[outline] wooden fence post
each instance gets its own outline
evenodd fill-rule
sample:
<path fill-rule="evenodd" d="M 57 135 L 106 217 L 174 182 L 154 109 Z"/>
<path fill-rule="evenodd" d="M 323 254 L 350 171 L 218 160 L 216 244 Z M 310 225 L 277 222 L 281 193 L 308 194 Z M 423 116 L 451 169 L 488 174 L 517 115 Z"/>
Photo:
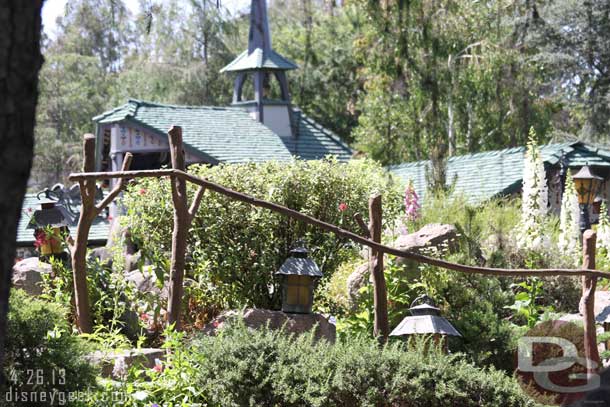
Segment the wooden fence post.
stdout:
<path fill-rule="evenodd" d="M 594 307 L 597 276 L 582 276 L 582 297 L 580 303 L 580 311 L 583 316 L 585 356 L 587 360 L 587 370 L 590 374 L 596 372 L 601 365 L 597 341 Z M 583 269 L 595 269 L 596 232 L 592 230 L 586 230 L 583 234 Z"/>
<path fill-rule="evenodd" d="M 75 302 L 77 325 L 80 332 L 85 333 L 92 333 L 92 327 L 86 277 L 87 277 L 86 260 L 88 237 L 91 226 L 96 217 L 111 203 L 126 185 L 128 179 L 124 178 L 120 180 L 110 193 L 98 204 L 95 203 L 96 187 L 95 179 L 79 180 L 81 199 L 81 209 L 76 234 L 76 238 L 73 243 L 69 243 L 70 247 L 73 273 Z M 83 144 L 83 173 L 92 173 L 95 168 L 95 136 L 91 134 L 85 134 Z M 122 165 L 122 171 L 128 170 L 132 160 L 132 154 L 127 152 Z"/>
<path fill-rule="evenodd" d="M 389 330 L 387 304 L 387 294 L 384 273 L 383 260 L 384 254 L 381 250 L 371 249 L 369 261 L 369 268 L 373 279 L 374 297 L 374 336 L 384 343 L 388 340 Z M 369 228 L 370 238 L 377 243 L 381 243 L 382 225 L 382 198 L 379 194 L 369 198 Z"/>
<path fill-rule="evenodd" d="M 187 186 L 187 181 L 184 177 L 171 176 L 171 187 L 174 210 L 174 226 L 172 236 L 172 250 L 170 270 L 170 282 L 168 304 L 168 324 L 174 324 L 175 330 L 180 330 L 180 318 L 183 287 L 188 230 L 201 202 L 205 188 L 201 185 L 190 208 L 188 207 Z M 186 166 L 183 147 L 182 130 L 180 126 L 172 126 L 168 133 L 172 168 L 176 170 L 184 171 Z"/>

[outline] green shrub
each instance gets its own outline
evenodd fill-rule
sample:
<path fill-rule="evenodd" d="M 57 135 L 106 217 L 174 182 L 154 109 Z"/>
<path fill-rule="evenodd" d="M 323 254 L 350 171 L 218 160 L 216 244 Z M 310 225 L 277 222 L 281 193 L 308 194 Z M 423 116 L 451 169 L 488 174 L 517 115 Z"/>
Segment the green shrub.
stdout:
<path fill-rule="evenodd" d="M 480 369 L 456 355 L 449 356 L 419 341 L 411 350 L 405 343 L 396 343 L 380 348 L 377 342 L 363 337 L 356 337 L 331 345 L 324 341 L 315 342 L 310 335 L 292 338 L 281 333 L 262 330 L 253 332 L 238 324 L 224 329 L 218 337 L 201 337 L 189 344 L 191 362 L 177 372 L 169 365 L 151 382 L 142 378 L 140 382 L 130 385 L 134 393 L 147 394 L 144 401 L 127 405 L 149 406 L 153 403 L 162 404 L 171 400 L 185 400 L 179 405 L 188 406 L 203 402 L 213 406 L 423 406 L 523 406 L 534 405 L 523 393 L 514 379 L 494 369 Z M 178 377 L 190 386 L 183 390 L 182 399 L 169 384 Z"/>
<path fill-rule="evenodd" d="M 87 350 L 83 342 L 76 336 L 72 334 L 72 330 L 66 319 L 66 311 L 58 305 L 30 297 L 20 290 L 13 290 L 11 294 L 8 322 L 8 332 L 5 353 L 6 360 L 4 371 L 8 383 L 0 383 L 0 405 L 15 406 L 13 405 L 34 406 L 59 405 L 67 400 L 71 392 L 84 391 L 95 384 L 95 372 L 83 357 Z M 29 400 L 20 401 L 16 399 L 17 395 L 21 397 L 23 392 L 27 393 Z M 6 392 L 12 393 L 13 397 L 8 401 Z M 33 401 L 32 394 L 37 395 L 39 402 Z M 54 404 L 50 402 L 51 394 L 55 394 Z M 45 393 L 46 400 L 40 401 Z"/>
<path fill-rule="evenodd" d="M 107 328 L 112 331 L 123 327 L 122 319 L 126 316 L 127 307 L 125 294 L 128 289 L 122 273 L 114 273 L 111 267 L 106 263 L 102 262 L 89 254 L 87 258 L 87 283 L 89 303 L 91 304 L 91 314 L 94 326 L 99 326 Z M 70 264 L 60 260 L 51 260 L 53 273 L 43 275 L 42 289 L 43 293 L 41 298 L 61 305 L 69 311 L 67 319 L 75 323 L 76 319 L 73 298 L 73 273 Z"/>
<path fill-rule="evenodd" d="M 189 275 L 206 291 L 204 297 L 210 299 L 210 305 L 234 308 L 246 305 L 271 308 L 279 306 L 279 286 L 273 274 L 282 264 L 297 239 L 303 238 L 311 251 L 311 255 L 325 274 L 324 284 L 343 261 L 353 256 L 356 247 L 349 241 L 267 210 L 229 199 L 207 190 L 189 233 Z M 359 230 L 352 216 L 357 212 L 367 215 L 369 196 L 376 191 L 383 194 L 385 219 L 396 219 L 401 203 L 400 194 L 389 184 L 385 172 L 379 165 L 367 160 L 353 160 L 348 163 L 342 163 L 329 159 L 318 161 L 294 161 L 287 163 L 268 162 L 261 164 L 221 165 L 213 167 L 194 166 L 189 169 L 191 173 L 259 198 L 275 202 L 353 231 Z M 171 196 L 168 180 L 146 179 L 131 187 L 125 195 L 124 202 L 127 211 L 125 225 L 130 227 L 134 239 L 146 258 L 155 265 L 160 277 L 167 271 L 173 221 Z M 191 199 L 197 188 L 190 184 L 189 195 Z M 346 210 L 339 210 L 340 203 L 348 204 Z"/>

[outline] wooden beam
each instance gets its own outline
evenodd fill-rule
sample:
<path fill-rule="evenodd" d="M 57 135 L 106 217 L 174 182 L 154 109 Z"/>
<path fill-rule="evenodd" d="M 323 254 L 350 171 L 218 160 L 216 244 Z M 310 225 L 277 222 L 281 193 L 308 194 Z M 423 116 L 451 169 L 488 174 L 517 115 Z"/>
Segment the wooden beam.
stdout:
<path fill-rule="evenodd" d="M 369 258 L 369 269 L 373 280 L 374 314 L 374 337 L 379 338 L 381 343 L 386 343 L 389 335 L 389 328 L 387 304 L 387 297 L 386 284 L 384 274 L 383 260 L 384 254 L 382 251 L 372 248 Z M 371 239 L 377 243 L 381 243 L 382 227 L 382 196 L 378 194 L 369 198 L 369 228 Z"/>
<path fill-rule="evenodd" d="M 175 176 L 171 178 L 171 187 L 174 210 L 174 224 L 172 236 L 172 249 L 170 269 L 170 286 L 168 302 L 168 324 L 174 324 L 175 330 L 180 330 L 180 323 L 181 305 L 183 293 L 183 286 L 188 229 L 191 221 L 191 217 L 188 209 L 186 180 L 183 177 Z M 185 171 L 185 162 L 182 137 L 182 130 L 179 126 L 174 126 L 168 131 L 172 169 L 181 171 Z"/>
<path fill-rule="evenodd" d="M 515 269 L 493 268 L 465 265 L 449 262 L 423 255 L 418 253 L 400 250 L 377 242 L 336 226 L 275 203 L 263 200 L 238 192 L 202 178 L 178 170 L 153 170 L 151 171 L 128 171 L 119 173 L 107 172 L 100 172 L 93 174 L 71 174 L 69 180 L 121 178 L 136 178 L 140 174 L 145 173 L 141 176 L 151 177 L 168 176 L 182 177 L 193 183 L 236 200 L 267 209 L 318 227 L 325 230 L 358 243 L 381 251 L 388 254 L 409 259 L 414 261 L 460 272 L 497 276 L 524 276 L 551 277 L 560 275 L 567 276 L 595 276 L 599 278 L 610 278 L 610 273 L 598 270 L 582 269 L 563 269 L 559 268 L 539 269 Z"/>
<path fill-rule="evenodd" d="M 78 328 L 81 333 L 92 333 L 92 323 L 90 313 L 86 275 L 86 255 L 88 236 L 94 216 L 95 194 L 95 180 L 79 180 L 82 204 L 74 244 L 71 251 L 75 302 L 77 324 Z M 89 172 L 94 170 L 95 162 L 95 136 L 91 134 L 85 134 L 83 141 L 83 172 Z"/>
<path fill-rule="evenodd" d="M 597 280 L 597 276 L 582 276 L 582 297 L 580 303 L 580 311 L 583 316 L 584 328 L 584 340 L 585 356 L 587 360 L 587 370 L 589 374 L 596 373 L 601 366 L 597 340 L 594 305 Z M 596 232 L 592 230 L 586 230 L 583 234 L 583 268 L 588 269 L 595 269 L 596 238 Z"/>

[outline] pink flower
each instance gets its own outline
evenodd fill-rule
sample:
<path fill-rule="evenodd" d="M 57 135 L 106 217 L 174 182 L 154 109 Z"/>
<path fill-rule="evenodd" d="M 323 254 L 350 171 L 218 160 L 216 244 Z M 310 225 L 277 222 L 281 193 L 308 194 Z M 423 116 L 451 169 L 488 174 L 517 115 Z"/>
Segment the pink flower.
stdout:
<path fill-rule="evenodd" d="M 348 205 L 346 203 L 342 202 L 338 205 L 338 210 L 341 212 L 343 212 L 347 210 L 348 209 Z"/>
<path fill-rule="evenodd" d="M 404 200 L 406 216 L 408 220 L 413 221 L 418 218 L 419 214 L 420 205 L 419 204 L 419 198 L 414 188 L 412 183 L 409 183 L 405 191 L 405 195 Z"/>
<path fill-rule="evenodd" d="M 150 318 L 148 314 L 146 313 L 141 313 L 140 315 L 140 319 L 145 322 L 149 321 Z"/>
<path fill-rule="evenodd" d="M 160 360 L 159 359 L 155 359 L 155 364 L 152 370 L 157 373 L 161 373 L 163 370 L 163 366 Z"/>
<path fill-rule="evenodd" d="M 41 247 L 49 242 L 45 231 L 39 229 L 35 231 L 35 238 L 34 247 L 37 249 L 41 248 Z"/>
<path fill-rule="evenodd" d="M 147 192 L 147 190 L 143 188 L 141 188 L 138 193 L 140 194 L 138 195 L 145 195 Z"/>
<path fill-rule="evenodd" d="M 221 325 L 220 321 L 216 320 L 212 322 L 212 324 L 214 328 L 217 328 Z"/>
<path fill-rule="evenodd" d="M 110 221 L 114 220 L 113 219 L 113 216 L 109 216 L 111 215 L 107 216 L 107 220 Z"/>

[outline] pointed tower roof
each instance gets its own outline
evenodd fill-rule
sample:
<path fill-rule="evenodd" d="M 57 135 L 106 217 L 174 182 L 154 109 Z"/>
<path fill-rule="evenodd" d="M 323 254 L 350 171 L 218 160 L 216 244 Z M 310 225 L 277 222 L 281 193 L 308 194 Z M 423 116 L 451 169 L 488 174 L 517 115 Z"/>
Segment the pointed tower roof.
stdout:
<path fill-rule="evenodd" d="M 274 51 L 271 46 L 271 40 L 267 15 L 267 11 L 266 0 L 252 0 L 251 5 L 249 38 L 248 49 L 241 54 L 229 64 L 220 70 L 223 72 L 235 72 L 259 70 L 287 70 L 298 69 L 297 65 Z"/>

